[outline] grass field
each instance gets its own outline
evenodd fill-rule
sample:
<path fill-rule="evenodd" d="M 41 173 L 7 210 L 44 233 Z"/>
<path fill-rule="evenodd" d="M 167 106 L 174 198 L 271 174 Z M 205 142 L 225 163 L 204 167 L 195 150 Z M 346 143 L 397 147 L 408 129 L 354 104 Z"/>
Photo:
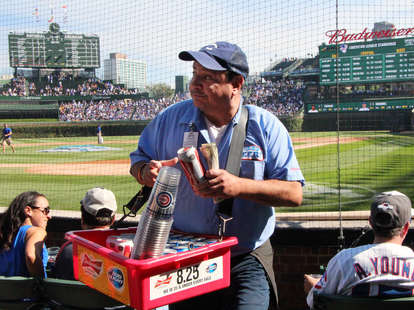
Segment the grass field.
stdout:
<path fill-rule="evenodd" d="M 105 137 L 105 147 L 119 148 L 119 150 L 95 152 L 72 152 L 45 153 L 38 151 L 69 145 L 96 145 L 96 137 L 63 138 L 43 139 L 15 139 L 16 153 L 12 154 L 10 149 L 6 149 L 6 154 L 1 155 L 3 167 L 1 167 L 1 189 L 3 193 L 0 198 L 0 206 L 7 206 L 18 193 L 28 190 L 36 190 L 47 195 L 52 207 L 58 209 L 68 209 L 79 210 L 79 202 L 88 188 L 96 186 L 101 186 L 111 189 L 116 195 L 119 207 L 125 204 L 138 191 L 138 184 L 130 175 L 94 175 L 100 171 L 92 171 L 92 175 L 59 175 L 59 171 L 53 171 L 54 174 L 30 173 L 30 166 L 39 165 L 54 165 L 58 168 L 66 165 L 78 170 L 82 168 L 81 164 L 86 162 L 128 160 L 130 152 L 136 148 L 137 136 L 127 137 Z M 4 164 L 13 165 L 18 167 L 4 167 Z M 110 165 L 108 162 L 101 165 Z M 99 169 L 99 164 L 96 164 L 97 169 Z"/>
<path fill-rule="evenodd" d="M 346 132 L 339 135 L 339 146 L 337 142 L 337 134 L 333 132 L 316 132 L 312 133 L 291 133 L 298 159 L 306 180 L 303 206 L 298 208 L 280 208 L 280 211 L 338 211 L 340 202 L 343 211 L 368 209 L 369 200 L 375 192 L 397 189 L 414 198 L 414 137 L 413 133 L 401 134 L 393 134 L 386 132 Z M 137 136 L 105 137 L 105 147 L 117 148 L 116 150 L 96 152 L 41 152 L 39 151 L 70 145 L 96 145 L 96 137 L 59 138 L 47 139 L 15 139 L 17 153 L 12 154 L 10 149 L 6 149 L 6 154 L 1 154 L 0 188 L 2 192 L 0 199 L 0 206 L 7 206 L 18 193 L 28 190 L 36 190 L 47 195 L 53 208 L 64 210 L 79 210 L 79 201 L 87 190 L 94 186 L 101 186 L 111 189 L 116 195 L 119 207 L 123 205 L 138 191 L 139 187 L 135 180 L 128 175 L 129 153 L 136 148 Z"/>
<path fill-rule="evenodd" d="M 295 150 L 307 184 L 304 189 L 305 193 L 303 207 L 289 210 L 294 211 L 312 211 L 339 210 L 339 201 L 343 211 L 368 209 L 369 200 L 374 193 L 387 190 L 400 190 L 413 198 L 414 192 L 414 182 L 413 178 L 414 168 L 414 137 L 413 133 L 405 134 L 393 134 L 386 132 L 348 132 L 340 135 L 341 140 L 347 137 L 355 138 L 354 142 L 324 145 Z M 306 136 L 311 140 L 315 139 L 320 133 L 292 134 L 293 139 Z M 339 187 L 341 194 L 339 198 Z"/>

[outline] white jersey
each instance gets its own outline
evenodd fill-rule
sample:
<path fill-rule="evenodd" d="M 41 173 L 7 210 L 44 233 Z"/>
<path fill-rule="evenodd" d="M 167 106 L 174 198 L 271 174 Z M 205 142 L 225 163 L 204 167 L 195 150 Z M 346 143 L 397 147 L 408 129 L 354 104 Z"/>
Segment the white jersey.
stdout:
<path fill-rule="evenodd" d="M 378 244 L 371 244 L 343 250 L 333 257 L 329 262 L 326 270 L 320 281 L 309 291 L 307 298 L 307 302 L 309 307 L 313 308 L 313 295 L 315 291 L 322 293 L 341 295 L 366 296 L 409 295 L 413 295 L 414 289 L 414 252 L 408 247 L 392 243 L 380 243 Z"/>

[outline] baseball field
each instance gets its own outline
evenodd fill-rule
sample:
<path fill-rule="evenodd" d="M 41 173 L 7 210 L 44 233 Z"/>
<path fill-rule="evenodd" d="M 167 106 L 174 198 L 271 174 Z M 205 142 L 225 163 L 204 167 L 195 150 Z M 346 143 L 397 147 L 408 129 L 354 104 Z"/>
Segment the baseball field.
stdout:
<path fill-rule="evenodd" d="M 338 211 L 340 205 L 343 211 L 368 209 L 368 201 L 374 193 L 385 190 L 399 190 L 414 198 L 414 132 L 395 133 L 383 132 L 343 132 L 338 135 L 334 132 L 291 133 L 298 160 L 306 180 L 303 206 L 296 208 L 281 208 L 281 211 Z M 6 154 L 0 154 L 0 191 L 0 207 L 7 207 L 13 198 L 22 191 L 35 190 L 45 194 L 49 199 L 51 207 L 58 210 L 79 210 L 79 202 L 87 190 L 95 186 L 101 186 L 110 189 L 115 193 L 119 206 L 126 204 L 139 188 L 138 184 L 129 174 L 129 153 L 135 149 L 138 136 L 120 136 L 118 137 L 105 137 L 104 144 L 98 145 L 96 137 L 85 137 L 30 139 L 15 139 L 16 153 L 12 153 L 10 148 L 6 148 Z"/>

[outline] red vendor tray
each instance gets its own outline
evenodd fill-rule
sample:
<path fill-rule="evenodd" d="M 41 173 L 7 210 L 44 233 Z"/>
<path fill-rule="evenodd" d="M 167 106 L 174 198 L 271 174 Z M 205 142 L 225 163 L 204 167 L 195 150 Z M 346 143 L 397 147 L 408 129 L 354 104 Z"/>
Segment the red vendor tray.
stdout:
<path fill-rule="evenodd" d="M 127 305 L 139 310 L 152 309 L 230 286 L 230 247 L 237 244 L 237 237 L 226 237 L 220 241 L 187 251 L 174 254 L 168 254 L 160 257 L 138 260 L 128 258 L 106 247 L 106 238 L 111 235 L 118 235 L 128 233 L 135 233 L 137 227 L 112 230 L 87 230 L 66 232 L 66 239 L 73 241 L 74 277 L 89 286 Z"/>

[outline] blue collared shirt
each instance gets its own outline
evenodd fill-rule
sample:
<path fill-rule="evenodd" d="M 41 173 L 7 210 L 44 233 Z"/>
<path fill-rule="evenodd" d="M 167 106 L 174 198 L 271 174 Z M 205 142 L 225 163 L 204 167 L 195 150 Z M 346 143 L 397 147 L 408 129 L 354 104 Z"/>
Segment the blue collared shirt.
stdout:
<path fill-rule="evenodd" d="M 249 112 L 248 128 L 241 162 L 240 177 L 258 180 L 274 179 L 305 182 L 299 167 L 288 132 L 280 121 L 272 114 L 256 106 L 246 105 Z M 211 143 L 203 114 L 193 104 L 191 99 L 170 106 L 160 113 L 143 131 L 139 141 L 137 150 L 130 154 L 131 166 L 140 161 L 161 160 L 167 160 L 177 156 L 177 152 L 183 145 L 184 133 L 192 130 L 199 133 L 197 147 L 204 143 Z M 226 225 L 226 235 L 238 237 L 239 244 L 232 248 L 232 255 L 236 256 L 253 250 L 264 243 L 273 233 L 275 226 L 275 216 L 273 208 L 269 205 L 262 205 L 252 201 L 236 198 L 233 205 L 233 219 Z M 173 228 L 186 232 L 206 234 L 218 234 L 218 219 L 216 215 L 216 206 L 211 198 L 202 198 L 194 194 L 188 181 L 182 171 L 175 207 Z M 241 110 L 240 108 L 224 134 L 218 146 L 220 168 L 225 170 L 234 125 L 239 121 Z M 201 163 L 207 168 L 206 160 L 200 154 Z M 177 168 L 183 171 L 178 163 Z"/>

